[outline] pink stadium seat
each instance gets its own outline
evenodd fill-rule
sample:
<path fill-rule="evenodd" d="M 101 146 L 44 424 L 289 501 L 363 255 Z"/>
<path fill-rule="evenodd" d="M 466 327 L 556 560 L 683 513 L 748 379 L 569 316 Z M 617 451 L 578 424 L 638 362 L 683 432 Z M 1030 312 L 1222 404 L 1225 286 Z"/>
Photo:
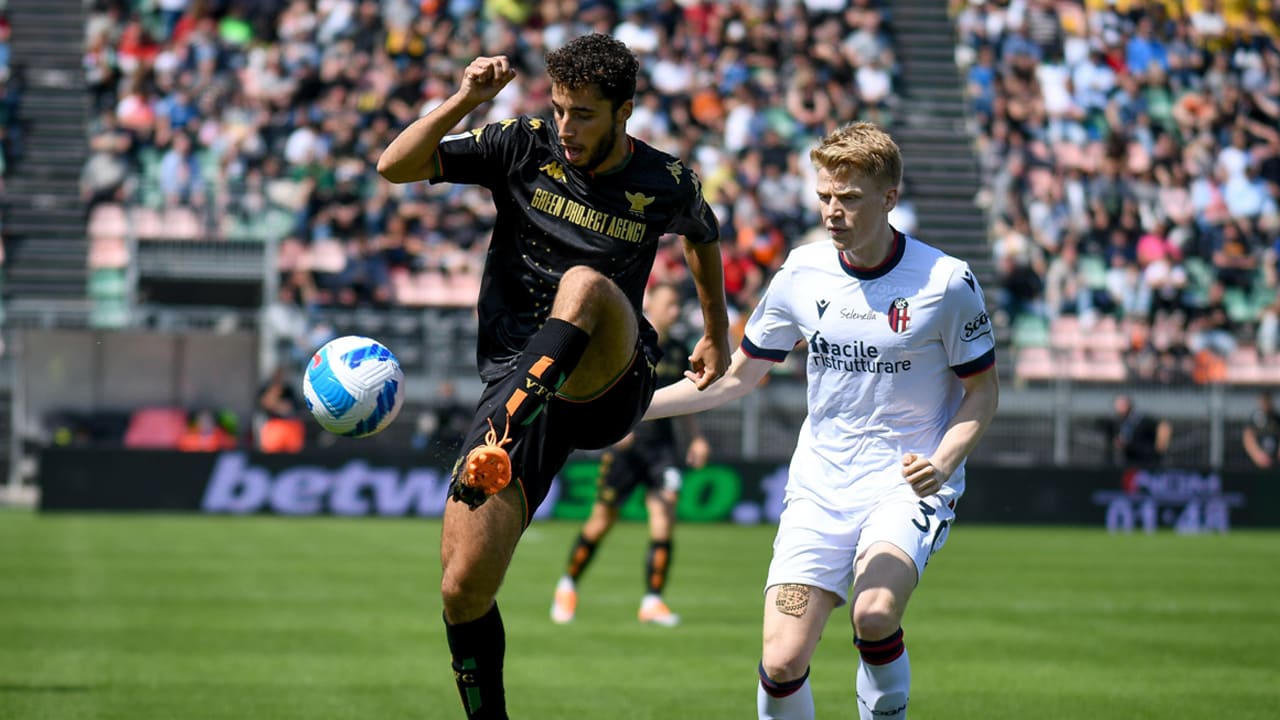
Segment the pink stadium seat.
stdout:
<path fill-rule="evenodd" d="M 87 262 L 88 267 L 92 269 L 106 268 L 115 269 L 127 267 L 129 260 L 129 255 L 127 245 L 123 236 L 95 236 L 90 238 L 90 244 Z"/>
<path fill-rule="evenodd" d="M 477 304 L 479 295 L 480 279 L 479 274 L 468 272 L 450 274 L 446 280 L 447 296 L 444 304 L 456 307 L 471 307 Z"/>
<path fill-rule="evenodd" d="M 182 408 L 168 407 L 147 407 L 136 410 L 131 417 L 124 438 L 124 447 L 136 449 L 176 449 L 186 428 L 188 414 Z"/>
<path fill-rule="evenodd" d="M 1015 359 L 1015 376 L 1020 379 L 1030 381 L 1052 379 L 1055 375 L 1055 369 L 1050 349 L 1042 347 L 1028 347 L 1020 349 Z"/>
<path fill-rule="evenodd" d="M 88 227 L 88 233 L 91 238 L 107 237 L 112 238 L 124 238 L 128 232 L 128 221 L 125 209 L 121 205 L 104 203 L 96 206 L 90 216 Z"/>
<path fill-rule="evenodd" d="M 1116 351 L 1092 351 L 1080 350 L 1072 353 L 1068 367 L 1070 377 L 1074 380 L 1086 382 L 1123 382 L 1127 376 L 1127 371 L 1121 354 Z"/>
<path fill-rule="evenodd" d="M 346 266 L 346 254 L 341 244 L 332 240 L 317 240 L 312 246 L 309 253 L 307 266 L 314 272 L 331 273 L 341 273 Z"/>
<path fill-rule="evenodd" d="M 282 272 L 289 272 L 304 266 L 306 261 L 307 248 L 301 241 L 295 238 L 286 238 L 281 241 L 277 258 L 277 269 Z"/>
<path fill-rule="evenodd" d="M 1063 315 L 1053 320 L 1050 329 L 1050 341 L 1052 347 L 1061 349 L 1072 350 L 1082 348 L 1084 341 L 1078 317 Z"/>
<path fill-rule="evenodd" d="M 166 239 L 181 240 L 198 240 L 204 237 L 204 233 L 200 219 L 196 211 L 188 207 L 170 207 L 163 213 L 163 234 Z"/>
<path fill-rule="evenodd" d="M 137 238 L 144 240 L 162 239 L 166 234 L 163 217 L 160 211 L 144 207 L 134 207 L 131 212 L 132 225 Z"/>

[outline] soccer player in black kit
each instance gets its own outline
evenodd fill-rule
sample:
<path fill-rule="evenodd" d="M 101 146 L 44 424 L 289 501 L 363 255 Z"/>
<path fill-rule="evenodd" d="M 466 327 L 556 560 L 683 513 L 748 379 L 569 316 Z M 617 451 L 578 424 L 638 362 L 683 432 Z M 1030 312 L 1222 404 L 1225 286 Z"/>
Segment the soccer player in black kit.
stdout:
<path fill-rule="evenodd" d="M 655 334 L 641 314 L 641 303 L 660 235 L 680 233 L 703 312 L 704 329 L 689 358 L 688 378 L 701 390 L 722 376 L 729 362 L 728 328 L 716 218 L 704 201 L 696 174 L 676 159 L 626 135 L 626 123 L 633 109 L 638 62 L 625 45 L 603 34 L 575 38 L 545 57 L 551 83 L 552 119 L 518 116 L 455 135 L 445 135 L 480 105 L 492 99 L 516 74 L 505 56 L 477 58 L 465 69 L 459 89 L 430 113 L 404 129 L 379 157 L 378 172 L 390 182 L 430 181 L 480 184 L 491 191 L 498 212 L 481 282 L 477 357 L 484 390 L 452 480 L 441 536 L 443 613 L 457 686 L 468 718 L 507 718 L 502 676 L 506 636 L 495 597 L 520 537 L 572 449 L 603 448 L 626 436 L 643 415 L 654 391 L 654 367 L 660 359 Z"/>
<path fill-rule="evenodd" d="M 662 596 L 672 564 L 675 509 L 682 480 L 681 463 L 674 418 L 664 418 L 639 424 L 634 431 L 604 454 L 601 460 L 596 501 L 571 550 L 565 573 L 557 583 L 550 618 L 559 625 L 572 622 L 577 609 L 577 583 L 618 518 L 621 507 L 636 489 L 644 488 L 650 540 L 645 559 L 645 592 L 637 615 L 641 622 L 665 626 L 678 625 L 679 617 L 670 610 Z M 656 370 L 658 388 L 682 381 L 688 350 L 682 340 L 671 333 L 680 315 L 679 289 L 669 283 L 652 286 L 647 294 L 645 313 L 658 335 L 664 355 Z M 709 445 L 698 431 L 692 415 L 680 416 L 689 444 L 683 464 L 696 468 L 705 464 Z"/>

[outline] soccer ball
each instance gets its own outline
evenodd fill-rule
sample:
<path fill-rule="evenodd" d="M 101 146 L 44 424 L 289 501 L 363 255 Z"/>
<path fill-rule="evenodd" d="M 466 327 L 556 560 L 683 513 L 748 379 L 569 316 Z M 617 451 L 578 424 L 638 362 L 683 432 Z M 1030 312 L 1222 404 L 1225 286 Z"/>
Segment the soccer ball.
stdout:
<path fill-rule="evenodd" d="M 305 403 L 315 419 L 325 430 L 341 436 L 357 438 L 372 435 L 386 428 L 396 417 L 403 403 L 403 372 L 394 354 L 384 345 L 367 337 L 343 336 L 330 341 L 317 350 L 306 368 L 303 386 Z"/>

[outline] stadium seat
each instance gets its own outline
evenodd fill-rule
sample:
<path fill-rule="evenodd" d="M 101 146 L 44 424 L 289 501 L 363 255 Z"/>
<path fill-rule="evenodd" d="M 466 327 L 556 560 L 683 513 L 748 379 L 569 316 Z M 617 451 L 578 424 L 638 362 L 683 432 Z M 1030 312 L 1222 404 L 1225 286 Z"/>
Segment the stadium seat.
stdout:
<path fill-rule="evenodd" d="M 1016 317 L 1011 330 L 1011 339 L 1014 346 L 1019 348 L 1028 347 L 1050 347 L 1049 323 L 1043 317 L 1027 314 Z"/>
<path fill-rule="evenodd" d="M 176 449 L 186 429 L 187 423 L 187 413 L 183 408 L 169 407 L 147 407 L 137 409 L 131 417 L 124 438 L 124 447 L 134 449 Z"/>
<path fill-rule="evenodd" d="M 313 244 L 308 255 L 307 265 L 313 272 L 328 273 L 340 273 L 346 268 L 346 254 L 341 244 L 332 240 L 317 240 Z"/>
<path fill-rule="evenodd" d="M 196 210 L 188 207 L 179 206 L 167 208 L 163 214 L 163 235 L 164 239 L 181 240 L 198 240 L 203 239 L 205 235 L 200 218 Z"/>
<path fill-rule="evenodd" d="M 103 203 L 96 206 L 91 213 L 88 225 L 88 233 L 91 239 L 103 237 L 110 238 L 123 238 L 127 236 L 128 230 L 128 219 L 124 207 L 118 204 L 108 203 Z"/>
<path fill-rule="evenodd" d="M 1073 353 L 1069 365 L 1069 374 L 1072 379 L 1084 382 L 1099 382 L 1114 383 L 1123 382 L 1127 377 L 1127 370 L 1120 352 L 1114 351 L 1088 351 L 1083 349 Z"/>
<path fill-rule="evenodd" d="M 1085 286 L 1091 289 L 1103 289 L 1106 284 L 1106 263 L 1101 257 L 1090 255 L 1080 255 L 1077 264 L 1077 269 L 1080 277 Z"/>
<path fill-rule="evenodd" d="M 135 235 L 139 240 L 154 240 L 163 238 L 166 233 L 164 225 L 164 218 L 160 210 L 143 206 L 134 206 L 131 212 L 131 220 Z"/>
<path fill-rule="evenodd" d="M 127 267 L 129 262 L 129 255 L 126 241 L 123 236 L 104 236 L 90 237 L 90 243 L 87 264 L 90 269 L 118 269 Z"/>
<path fill-rule="evenodd" d="M 1017 351 L 1014 368 L 1016 378 L 1026 381 L 1052 380 L 1056 375 L 1055 366 L 1050 349 L 1043 347 L 1027 347 Z"/>
<path fill-rule="evenodd" d="M 1081 332 L 1080 321 L 1076 316 L 1064 315 L 1054 319 L 1050 326 L 1050 343 L 1053 348 L 1070 349 L 1082 347 L 1085 339 Z"/>

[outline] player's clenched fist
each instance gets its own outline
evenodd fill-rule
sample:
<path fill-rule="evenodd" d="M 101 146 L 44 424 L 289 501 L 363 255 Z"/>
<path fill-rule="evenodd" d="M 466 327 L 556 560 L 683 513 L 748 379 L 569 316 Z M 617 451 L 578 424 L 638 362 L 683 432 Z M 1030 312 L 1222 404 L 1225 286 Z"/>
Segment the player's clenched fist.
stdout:
<path fill-rule="evenodd" d="M 459 93 L 463 95 L 470 101 L 477 104 L 490 100 L 498 94 L 516 75 L 507 56 L 479 57 L 470 63 L 464 71 Z"/>
<path fill-rule="evenodd" d="M 927 497 L 938 492 L 946 481 L 946 477 L 936 469 L 928 458 L 912 453 L 908 453 L 903 456 L 902 463 L 902 473 L 904 478 L 912 487 L 918 497 Z"/>

